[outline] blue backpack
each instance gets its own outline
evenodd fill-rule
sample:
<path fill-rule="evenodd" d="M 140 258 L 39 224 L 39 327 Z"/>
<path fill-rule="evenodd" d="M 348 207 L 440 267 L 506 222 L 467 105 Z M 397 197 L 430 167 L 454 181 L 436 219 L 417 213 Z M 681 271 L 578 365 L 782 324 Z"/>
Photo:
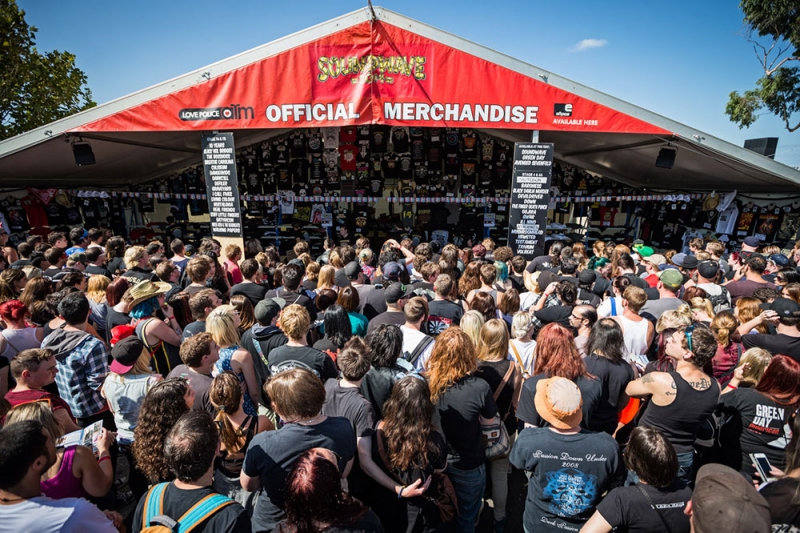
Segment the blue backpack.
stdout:
<path fill-rule="evenodd" d="M 223 508 L 234 503 L 232 499 L 220 494 L 210 494 L 195 504 L 176 521 L 163 513 L 164 494 L 169 482 L 165 482 L 152 487 L 147 494 L 142 516 L 142 533 L 188 533 Z"/>

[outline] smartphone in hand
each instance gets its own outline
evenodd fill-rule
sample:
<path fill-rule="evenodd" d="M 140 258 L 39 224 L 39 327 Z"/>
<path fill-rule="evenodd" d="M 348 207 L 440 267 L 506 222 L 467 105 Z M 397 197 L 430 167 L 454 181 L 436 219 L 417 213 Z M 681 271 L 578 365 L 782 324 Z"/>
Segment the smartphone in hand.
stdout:
<path fill-rule="evenodd" d="M 775 477 L 770 475 L 772 468 L 772 466 L 764 453 L 754 453 L 749 455 L 753 464 L 758 472 L 763 482 L 774 481 Z"/>

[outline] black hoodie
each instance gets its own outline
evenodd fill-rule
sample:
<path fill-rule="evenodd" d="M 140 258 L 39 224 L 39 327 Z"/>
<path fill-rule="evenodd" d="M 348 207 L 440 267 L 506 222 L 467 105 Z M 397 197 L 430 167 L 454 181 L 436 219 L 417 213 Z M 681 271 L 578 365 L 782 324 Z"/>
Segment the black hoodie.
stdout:
<path fill-rule="evenodd" d="M 268 362 L 270 352 L 275 348 L 284 345 L 289 341 L 280 328 L 271 325 L 263 326 L 256 324 L 241 336 L 241 346 L 250 352 L 253 359 L 255 371 L 262 385 L 270 376 L 267 363 L 262 359 L 261 355 L 255 345 L 257 341 L 265 358 Z"/>

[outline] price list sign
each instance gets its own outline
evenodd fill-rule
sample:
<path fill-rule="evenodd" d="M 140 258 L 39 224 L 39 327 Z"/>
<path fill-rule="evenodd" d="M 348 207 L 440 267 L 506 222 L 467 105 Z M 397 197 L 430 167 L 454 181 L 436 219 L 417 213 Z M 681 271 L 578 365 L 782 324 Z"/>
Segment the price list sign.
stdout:
<path fill-rule="evenodd" d="M 511 204 L 509 214 L 509 224 L 508 245 L 518 254 L 529 260 L 545 254 L 545 242 L 549 191 L 551 182 L 554 145 L 550 143 L 515 143 L 512 182 Z"/>
<path fill-rule="evenodd" d="M 212 235 L 224 237 L 239 237 L 243 236 L 242 229 L 241 207 L 239 194 L 233 133 L 227 133 L 202 134 L 202 152 L 211 225 Z"/>

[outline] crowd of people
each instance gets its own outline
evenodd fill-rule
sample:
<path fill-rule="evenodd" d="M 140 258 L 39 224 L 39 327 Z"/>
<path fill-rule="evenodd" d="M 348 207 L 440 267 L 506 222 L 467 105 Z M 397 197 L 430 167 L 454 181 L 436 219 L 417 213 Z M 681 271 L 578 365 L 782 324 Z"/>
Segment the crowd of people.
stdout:
<path fill-rule="evenodd" d="M 466 248 L 434 242 L 359 239 L 354 243 L 327 241 L 316 259 L 301 238 L 284 258 L 272 247 L 227 245 L 208 237 L 192 246 L 175 239 L 137 247 L 97 229 L 78 228 L 10 246 L 0 230 L 0 412 L 0 528 L 12 531 L 110 531 L 281 532 L 472 532 L 486 509 L 492 531 L 569 531 L 762 532 L 800 529 L 800 311 L 800 240 L 789 255 L 750 236 L 734 251 L 715 241 L 691 240 L 686 250 L 656 250 L 642 242 L 551 243 L 546 254 L 529 261 L 489 239 Z M 509 513 L 512 502 L 525 500 L 523 513 Z M 102 425 L 88 440 L 80 431 Z"/>

